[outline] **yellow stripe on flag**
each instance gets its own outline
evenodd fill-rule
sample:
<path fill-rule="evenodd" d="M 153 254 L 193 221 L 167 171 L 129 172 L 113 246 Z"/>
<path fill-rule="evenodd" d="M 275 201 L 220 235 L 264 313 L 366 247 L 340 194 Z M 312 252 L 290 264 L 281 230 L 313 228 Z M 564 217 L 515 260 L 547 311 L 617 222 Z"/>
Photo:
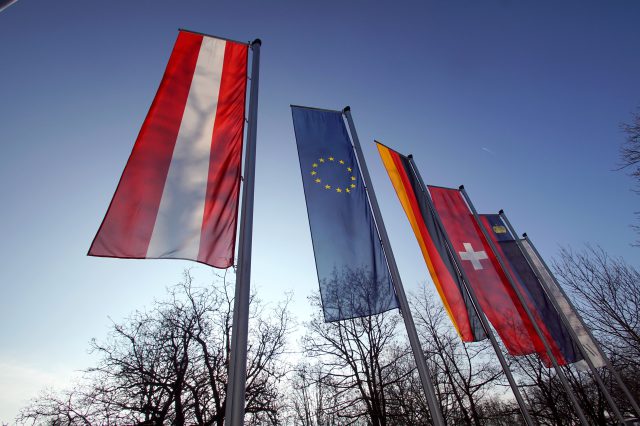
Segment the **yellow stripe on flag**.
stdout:
<path fill-rule="evenodd" d="M 420 247 L 424 258 L 433 281 L 448 314 L 456 330 L 462 339 L 458 325 L 445 296 L 440 282 L 427 250 L 426 244 L 420 231 L 416 214 L 412 208 L 407 192 L 400 176 L 400 174 L 387 147 L 381 144 L 376 142 L 379 153 L 402 206 L 407 216 Z"/>

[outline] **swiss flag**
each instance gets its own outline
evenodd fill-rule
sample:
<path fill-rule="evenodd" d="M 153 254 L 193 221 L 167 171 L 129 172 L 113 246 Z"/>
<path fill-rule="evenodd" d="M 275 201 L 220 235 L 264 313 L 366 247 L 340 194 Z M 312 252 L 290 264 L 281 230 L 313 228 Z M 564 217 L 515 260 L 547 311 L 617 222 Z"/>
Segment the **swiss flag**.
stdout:
<path fill-rule="evenodd" d="M 485 238 L 477 225 L 471 212 L 459 191 L 455 189 L 429 186 L 434 206 L 451 241 L 452 248 L 472 287 L 477 296 L 481 308 L 500 336 L 510 354 L 521 355 L 545 352 L 544 346 L 527 316 L 526 312 L 512 288 Z"/>
<path fill-rule="evenodd" d="M 245 111 L 248 45 L 189 32 L 180 31 L 159 88 L 141 129 L 105 217 L 91 246 L 88 254 L 92 256 L 127 258 L 177 258 L 193 260 L 221 268 L 233 266 L 234 257 Z"/>

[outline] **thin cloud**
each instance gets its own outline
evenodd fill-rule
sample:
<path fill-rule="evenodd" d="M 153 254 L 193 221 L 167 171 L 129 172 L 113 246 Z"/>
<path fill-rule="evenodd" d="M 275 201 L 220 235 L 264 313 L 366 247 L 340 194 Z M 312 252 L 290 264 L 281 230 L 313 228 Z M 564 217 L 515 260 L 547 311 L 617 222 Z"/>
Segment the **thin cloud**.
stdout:
<path fill-rule="evenodd" d="M 495 155 L 491 150 L 485 147 L 482 147 L 481 149 L 486 152 L 490 154 L 491 155 Z"/>

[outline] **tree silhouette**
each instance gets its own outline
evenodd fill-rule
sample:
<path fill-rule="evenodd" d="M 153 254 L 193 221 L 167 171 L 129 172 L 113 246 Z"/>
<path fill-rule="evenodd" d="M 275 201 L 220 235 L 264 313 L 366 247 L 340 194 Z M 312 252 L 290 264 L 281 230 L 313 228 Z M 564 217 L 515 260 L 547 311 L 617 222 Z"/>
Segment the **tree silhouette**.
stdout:
<path fill-rule="evenodd" d="M 305 355 L 321 368 L 320 374 L 323 386 L 330 386 L 334 395 L 330 405 L 323 407 L 326 413 L 340 418 L 339 424 L 367 423 L 376 426 L 398 424 L 394 419 L 396 408 L 392 407 L 387 394 L 392 386 L 404 378 L 397 376 L 396 362 L 409 354 L 407 343 L 401 342 L 405 348 L 398 351 L 397 331 L 400 318 L 397 312 L 390 311 L 375 315 L 354 318 L 326 323 L 322 314 L 320 297 L 314 296 L 309 299 L 317 310 L 312 320 L 306 324 L 307 331 L 302 343 Z M 322 301 L 331 301 L 330 309 L 354 314 L 368 312 L 387 296 L 379 294 L 375 289 L 379 288 L 373 280 L 372 275 L 361 271 L 345 271 L 323 286 Z"/>
<path fill-rule="evenodd" d="M 629 173 L 635 180 L 636 184 L 640 184 L 640 108 L 632 117 L 631 122 L 622 124 L 622 129 L 626 135 L 626 139 L 620 148 L 620 169 L 625 169 L 630 170 Z M 640 235 L 640 225 L 632 225 L 632 228 Z M 636 240 L 635 245 L 640 247 L 640 240 Z M 640 212 L 635 212 L 636 216 L 640 219 Z M 636 187 L 636 192 L 640 192 L 640 187 Z"/>
<path fill-rule="evenodd" d="M 183 424 L 223 425 L 226 402 L 227 370 L 229 364 L 232 315 L 232 287 L 223 276 L 211 287 L 195 287 L 190 271 L 185 271 L 183 281 L 168 289 L 168 298 L 154 303 L 150 310 L 136 312 L 121 323 L 114 323 L 108 337 L 102 342 L 92 341 L 91 348 L 98 358 L 97 364 L 86 370 L 81 382 L 69 390 L 60 393 L 45 391 L 21 411 L 18 417 L 18 422 L 74 425 L 87 424 L 135 424 L 142 425 Z M 287 298 L 274 309 L 268 311 L 254 296 L 251 303 L 250 345 L 248 355 L 246 395 L 246 424 L 276 423 L 281 402 L 278 381 L 286 374 L 283 358 L 290 321 Z"/>

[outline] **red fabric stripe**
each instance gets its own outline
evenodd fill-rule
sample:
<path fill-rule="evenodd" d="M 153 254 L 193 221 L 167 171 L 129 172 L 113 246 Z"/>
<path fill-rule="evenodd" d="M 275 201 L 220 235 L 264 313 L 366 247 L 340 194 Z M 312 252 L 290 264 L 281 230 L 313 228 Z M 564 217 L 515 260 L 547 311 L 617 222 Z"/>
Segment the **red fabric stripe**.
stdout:
<path fill-rule="evenodd" d="M 491 226 L 486 217 L 480 215 L 480 219 L 491 238 L 499 254 L 504 261 L 507 271 L 513 279 L 523 297 L 524 297 L 528 307 L 532 314 L 538 326 L 544 335 L 550 346 L 555 357 L 560 365 L 565 365 L 566 361 L 555 340 L 546 326 L 544 321 L 534 304 L 527 296 L 527 291 L 518 280 L 517 276 L 511 267 L 497 239 L 491 230 Z M 547 366 L 552 366 L 551 361 L 541 340 L 539 339 L 532 325 L 531 327 L 536 339 L 535 344 L 538 354 Z M 523 318 L 529 321 L 526 313 L 523 307 Z M 514 291 L 514 297 L 517 297 Z"/>
<path fill-rule="evenodd" d="M 538 353 L 543 346 L 517 297 L 513 291 L 489 245 L 483 236 L 466 204 L 458 190 L 435 187 L 429 187 L 434 205 L 440 216 L 458 258 L 460 253 L 465 251 L 463 243 L 470 243 L 475 252 L 484 250 L 489 259 L 480 261 L 483 269 L 475 270 L 472 266 L 470 261 L 460 259 L 460 263 L 466 274 L 478 298 L 482 309 L 497 331 L 508 350 L 513 355 L 522 355 L 534 353 Z"/>
<path fill-rule="evenodd" d="M 245 110 L 245 102 L 247 78 L 247 64 L 248 46 L 227 41 L 226 43 L 221 83 L 212 139 L 208 179 L 198 261 L 220 268 L 233 266 L 237 223 L 238 207 Z"/>
<path fill-rule="evenodd" d="M 203 36 L 180 31 L 159 88 L 141 129 L 105 217 L 89 251 L 89 255 L 110 257 L 133 258 L 145 258 L 154 225 L 159 205 L 186 103 Z"/>
<path fill-rule="evenodd" d="M 408 197 L 413 214 L 417 218 L 417 222 L 421 236 L 424 242 L 430 259 L 439 281 L 441 289 L 446 299 L 446 301 L 453 316 L 463 341 L 469 342 L 476 341 L 471 329 L 466 306 L 458 287 L 452 278 L 447 267 L 443 262 L 438 251 L 433 242 L 422 218 L 422 214 L 410 181 L 401 159 L 396 152 L 390 150 L 390 154 L 398 171 Z"/>

